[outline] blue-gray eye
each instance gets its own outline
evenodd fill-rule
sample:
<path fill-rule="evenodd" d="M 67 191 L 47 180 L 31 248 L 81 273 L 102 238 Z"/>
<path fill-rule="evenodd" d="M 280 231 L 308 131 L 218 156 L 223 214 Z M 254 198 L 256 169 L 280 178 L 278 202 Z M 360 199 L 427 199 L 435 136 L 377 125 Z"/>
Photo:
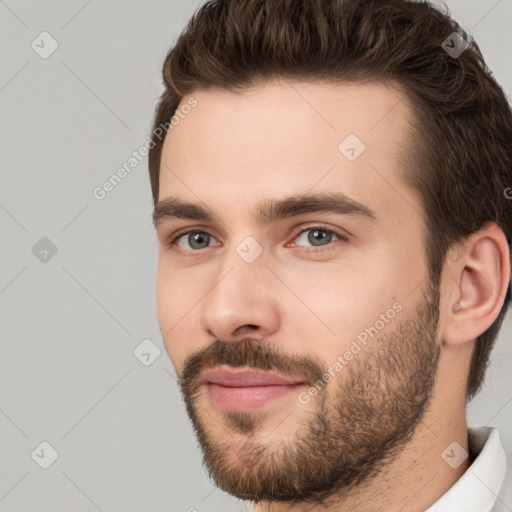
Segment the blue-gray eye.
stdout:
<path fill-rule="evenodd" d="M 299 240 L 301 236 L 308 232 L 307 240 L 311 245 L 315 247 L 320 247 L 329 244 L 332 240 L 333 235 L 339 239 L 340 237 L 330 230 L 322 228 L 307 228 L 300 232 L 297 236 L 297 240 Z"/>

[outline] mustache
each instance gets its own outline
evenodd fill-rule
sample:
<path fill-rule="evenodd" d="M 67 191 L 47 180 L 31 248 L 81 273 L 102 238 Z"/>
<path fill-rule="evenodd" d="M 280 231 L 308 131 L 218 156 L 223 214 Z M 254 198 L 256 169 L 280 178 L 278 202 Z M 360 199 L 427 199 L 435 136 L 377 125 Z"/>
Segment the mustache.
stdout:
<path fill-rule="evenodd" d="M 183 391 L 190 393 L 196 393 L 200 387 L 199 378 L 203 371 L 222 365 L 227 365 L 233 367 L 245 367 L 258 370 L 275 372 L 291 378 L 299 378 L 311 385 L 320 379 L 325 372 L 324 365 L 320 359 L 308 353 L 304 356 L 296 355 L 283 355 L 273 344 L 252 338 L 246 338 L 235 342 L 226 342 L 218 339 L 206 348 L 196 351 L 187 358 L 184 364 L 182 372 L 178 374 L 178 382 Z"/>

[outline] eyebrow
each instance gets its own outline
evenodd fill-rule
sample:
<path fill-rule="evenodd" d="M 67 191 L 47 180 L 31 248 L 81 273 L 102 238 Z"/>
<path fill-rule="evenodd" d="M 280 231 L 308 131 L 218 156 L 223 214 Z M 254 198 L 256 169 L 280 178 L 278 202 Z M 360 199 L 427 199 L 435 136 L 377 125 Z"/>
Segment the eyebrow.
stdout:
<path fill-rule="evenodd" d="M 377 223 L 376 214 L 368 207 L 340 193 L 333 193 L 326 192 L 313 194 L 292 196 L 282 199 L 272 199 L 264 201 L 256 207 L 256 221 L 262 225 L 268 225 L 279 220 L 310 213 L 330 213 L 352 215 Z M 155 228 L 166 221 L 177 218 L 209 222 L 214 222 L 215 216 L 212 211 L 197 204 L 189 203 L 172 196 L 158 202 L 153 211 L 153 223 Z"/>

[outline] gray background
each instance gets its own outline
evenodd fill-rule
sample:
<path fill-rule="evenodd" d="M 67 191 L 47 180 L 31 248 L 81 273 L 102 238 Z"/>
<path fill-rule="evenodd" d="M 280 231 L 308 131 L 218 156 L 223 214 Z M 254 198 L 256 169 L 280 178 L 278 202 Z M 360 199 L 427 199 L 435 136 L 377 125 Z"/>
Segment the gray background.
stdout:
<path fill-rule="evenodd" d="M 160 72 L 164 56 L 199 3 L 185 0 L 123 1 L 28 1 L 0 0 L 1 75 L 0 80 L 2 185 L 0 189 L 0 215 L 2 242 L 0 273 L 1 326 L 0 383 L 0 512 L 212 511 L 244 510 L 244 504 L 215 488 L 201 467 L 201 456 L 176 385 L 174 371 L 163 348 L 156 313 L 154 289 L 157 259 L 157 240 L 151 225 L 151 194 L 145 157 L 103 201 L 93 198 L 92 189 L 101 185 L 143 144 L 149 134 L 156 101 L 162 90 Z M 446 2 L 455 18 L 475 36 L 495 76 L 512 98 L 512 0 L 463 0 Z M 512 457 L 511 317 L 509 313 L 494 352 L 484 391 L 470 404 L 468 416 L 470 424 L 498 426 L 507 451 Z M 43 59 L 30 46 L 44 30 L 50 33 L 60 46 L 50 57 Z M 161 349 L 161 355 L 147 368 L 132 353 L 145 338 Z M 58 252 L 43 262 L 32 251 L 43 236 L 51 240 Z M 38 466 L 52 455 L 39 444 L 48 441 L 60 455 L 47 470 Z"/>

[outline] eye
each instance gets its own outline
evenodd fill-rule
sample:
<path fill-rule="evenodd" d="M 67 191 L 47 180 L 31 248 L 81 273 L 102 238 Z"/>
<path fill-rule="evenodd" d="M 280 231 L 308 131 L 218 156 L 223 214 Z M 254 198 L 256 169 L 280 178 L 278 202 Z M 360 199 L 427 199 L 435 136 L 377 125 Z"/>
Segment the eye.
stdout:
<path fill-rule="evenodd" d="M 325 228 L 321 226 L 314 226 L 303 229 L 296 234 L 294 240 L 300 240 L 305 241 L 313 246 L 313 248 L 307 251 L 314 252 L 322 251 L 324 246 L 333 245 L 332 241 L 333 236 L 339 240 L 348 241 L 347 237 L 337 233 L 330 229 Z M 303 236 L 309 233 L 307 236 Z"/>
<path fill-rule="evenodd" d="M 208 233 L 203 231 L 195 230 L 189 230 L 171 239 L 168 244 L 171 247 L 178 246 L 178 251 L 186 252 L 190 251 L 190 247 L 195 253 L 197 250 L 206 248 L 210 245 L 210 241 L 214 238 Z M 179 243 L 183 239 L 185 246 Z M 189 244 L 189 247 L 186 247 L 186 244 Z"/>

